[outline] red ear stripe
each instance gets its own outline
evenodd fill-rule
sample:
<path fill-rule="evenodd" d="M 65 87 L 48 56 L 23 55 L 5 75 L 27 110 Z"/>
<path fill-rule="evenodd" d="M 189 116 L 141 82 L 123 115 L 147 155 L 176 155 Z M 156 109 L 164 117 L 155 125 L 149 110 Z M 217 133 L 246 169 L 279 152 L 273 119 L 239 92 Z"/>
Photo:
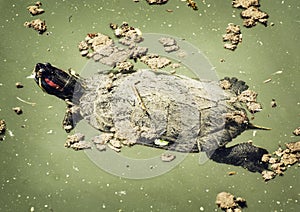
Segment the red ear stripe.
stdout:
<path fill-rule="evenodd" d="M 45 82 L 50 86 L 58 90 L 58 89 L 61 90 L 61 87 L 49 79 L 47 78 L 45 78 Z"/>

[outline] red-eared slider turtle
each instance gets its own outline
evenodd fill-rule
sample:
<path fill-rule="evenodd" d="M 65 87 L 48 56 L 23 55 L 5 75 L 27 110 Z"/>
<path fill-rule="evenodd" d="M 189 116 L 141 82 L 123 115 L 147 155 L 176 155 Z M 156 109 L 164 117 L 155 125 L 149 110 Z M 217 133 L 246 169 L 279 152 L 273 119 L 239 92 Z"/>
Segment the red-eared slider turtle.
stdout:
<path fill-rule="evenodd" d="M 227 148 L 225 145 L 245 130 L 255 128 L 249 121 L 245 108 L 245 96 L 251 95 L 245 82 L 232 78 L 225 78 L 222 82 L 222 87 L 227 89 L 221 89 L 219 82 L 204 80 L 196 80 L 180 75 L 173 75 L 162 71 L 140 70 L 123 73 L 100 72 L 88 78 L 84 79 L 61 70 L 48 63 L 37 63 L 34 71 L 36 83 L 46 92 L 65 100 L 69 105 L 64 121 L 64 128 L 68 132 L 73 128 L 80 118 L 84 118 L 95 128 L 107 135 L 108 141 L 118 148 L 122 146 L 138 144 L 181 152 L 197 152 L 204 151 L 213 161 L 241 166 L 251 171 L 261 172 L 267 168 L 267 164 L 261 161 L 262 155 L 268 152 L 264 149 L 248 143 L 242 143 Z"/>

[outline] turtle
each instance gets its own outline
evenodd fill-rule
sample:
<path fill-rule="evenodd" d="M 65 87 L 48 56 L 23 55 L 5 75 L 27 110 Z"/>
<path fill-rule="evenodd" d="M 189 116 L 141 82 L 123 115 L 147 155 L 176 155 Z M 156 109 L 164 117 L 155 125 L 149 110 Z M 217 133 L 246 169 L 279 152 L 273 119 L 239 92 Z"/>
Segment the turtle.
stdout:
<path fill-rule="evenodd" d="M 102 71 L 96 73 L 92 76 L 84 78 L 53 66 L 49 63 L 36 63 L 33 73 L 36 83 L 47 93 L 55 96 L 67 102 L 68 107 L 63 122 L 64 129 L 69 133 L 81 119 L 85 119 L 92 126 L 98 130 L 104 135 L 108 135 L 108 142 L 119 148 L 123 146 L 131 146 L 136 144 L 173 151 L 192 153 L 205 152 L 210 159 L 216 162 L 240 166 L 252 172 L 261 172 L 267 169 L 268 164 L 261 161 L 262 155 L 269 153 L 266 149 L 256 146 L 249 142 L 243 142 L 226 148 L 226 144 L 246 130 L 256 128 L 265 129 L 252 124 L 249 120 L 245 103 L 238 99 L 243 93 L 249 91 L 249 87 L 245 82 L 234 77 L 226 77 L 222 80 L 218 81 L 199 79 L 193 79 L 182 75 L 169 73 L 161 70 L 141 69 L 124 72 Z"/>

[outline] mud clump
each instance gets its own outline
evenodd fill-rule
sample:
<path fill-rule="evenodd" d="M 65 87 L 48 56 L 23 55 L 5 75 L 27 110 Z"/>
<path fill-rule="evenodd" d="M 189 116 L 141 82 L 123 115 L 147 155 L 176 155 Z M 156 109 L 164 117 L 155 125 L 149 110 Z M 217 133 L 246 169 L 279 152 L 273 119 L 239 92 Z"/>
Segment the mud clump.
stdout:
<path fill-rule="evenodd" d="M 38 31 L 39 34 L 43 34 L 47 29 L 47 26 L 45 21 L 43 19 L 43 21 L 40 19 L 37 19 L 33 20 L 29 22 L 25 22 L 24 25 L 24 26 L 28 28 L 32 28 L 37 31 Z"/>
<path fill-rule="evenodd" d="M 242 36 L 241 31 L 239 26 L 232 23 L 229 23 L 226 29 L 226 34 L 223 35 L 223 41 L 227 43 L 224 44 L 224 48 L 227 49 L 232 50 L 232 51 L 236 49 L 238 45 L 238 44 L 242 42 Z"/>
<path fill-rule="evenodd" d="M 262 108 L 261 104 L 257 102 L 257 93 L 251 90 L 248 90 L 244 91 L 237 97 L 239 101 L 245 103 L 247 107 L 248 111 L 250 111 L 252 113 L 258 112 L 262 110 Z"/>
<path fill-rule="evenodd" d="M 13 107 L 12 109 L 17 115 L 21 115 L 23 112 L 24 111 L 20 108 L 22 107 Z"/>
<path fill-rule="evenodd" d="M 123 38 L 124 39 L 120 39 L 119 42 L 120 43 L 127 46 L 133 45 L 136 43 L 143 42 L 142 33 L 139 29 L 129 25 L 127 22 L 123 22 L 118 28 L 118 25 L 116 24 L 110 24 L 110 27 L 115 30 L 114 31 L 115 36 L 119 38 Z M 113 25 L 114 27 L 111 26 Z"/>
<path fill-rule="evenodd" d="M 247 88 L 249 87 L 243 81 L 239 81 L 235 78 L 231 78 L 225 77 L 224 79 L 220 81 L 220 87 L 224 89 L 225 90 L 230 89 L 236 93 L 238 95 L 235 97 L 233 97 L 228 101 L 232 103 L 236 102 L 240 102 L 245 104 L 249 112 L 254 113 L 258 112 L 262 110 L 262 108 L 261 104 L 257 102 L 257 98 L 258 94 L 254 91 Z M 244 87 L 244 91 L 243 92 L 239 93 L 237 88 L 235 87 L 240 87 L 240 86 Z"/>
<path fill-rule="evenodd" d="M 222 192 L 218 194 L 216 198 L 216 205 L 224 211 L 229 212 L 233 211 L 237 212 L 242 211 L 242 208 L 247 207 L 246 200 L 240 197 L 237 197 L 237 198 L 233 195 L 227 192 Z"/>
<path fill-rule="evenodd" d="M 85 141 L 85 137 L 84 135 L 80 133 L 77 133 L 73 135 L 68 135 L 64 146 L 68 148 L 71 148 L 77 151 L 77 150 L 90 149 L 91 147 L 90 143 Z"/>
<path fill-rule="evenodd" d="M 113 39 L 101 33 L 88 33 L 84 40 L 79 42 L 78 47 L 81 56 L 91 58 L 95 61 L 111 67 L 116 68 L 119 72 L 123 73 L 134 72 L 134 67 L 133 63 L 128 60 L 133 60 L 135 62 L 139 61 L 146 64 L 150 68 L 155 70 L 163 68 L 171 64 L 171 60 L 160 56 L 156 54 L 148 54 L 148 48 L 139 45 L 139 43 L 143 42 L 144 38 L 142 37 L 142 33 L 139 29 L 129 25 L 127 22 L 123 22 L 119 27 L 117 24 L 110 23 L 110 27 L 114 32 L 115 37 L 119 40 L 116 41 L 123 46 L 117 46 Z M 166 52 L 171 53 L 169 52 L 178 51 L 180 48 L 174 38 L 163 37 L 158 40 L 163 46 Z"/>
<path fill-rule="evenodd" d="M 45 20 L 37 19 L 30 21 L 26 21 L 24 24 L 24 26 L 28 28 L 32 28 L 37 31 L 38 31 L 39 34 L 43 34 L 47 29 L 47 26 Z M 41 14 L 45 12 L 44 9 L 43 9 L 39 7 L 43 4 L 39 1 L 34 4 L 36 5 L 28 6 L 27 9 L 31 15 L 35 16 Z"/>
<path fill-rule="evenodd" d="M 267 26 L 268 14 L 262 11 L 257 8 L 252 6 L 241 12 L 241 15 L 244 20 L 243 25 L 248 28 L 251 27 L 255 26 L 257 23 L 258 22 L 266 26 Z"/>
<path fill-rule="evenodd" d="M 267 154 L 263 155 L 262 160 L 264 162 L 269 163 L 272 171 L 268 170 L 262 172 L 262 176 L 265 181 L 266 181 L 270 180 L 274 178 L 278 175 L 284 175 L 284 171 L 286 171 L 288 166 L 289 167 L 295 164 L 300 162 L 300 141 L 296 142 L 292 142 L 288 143 L 285 144 L 286 148 L 286 149 L 279 148 L 272 154 Z"/>
<path fill-rule="evenodd" d="M 233 7 L 238 8 L 249 8 L 251 6 L 255 6 L 259 7 L 260 6 L 259 1 L 260 0 L 233 0 L 232 3 Z"/>
<path fill-rule="evenodd" d="M 249 28 L 255 26 L 258 22 L 266 26 L 267 26 L 268 14 L 264 12 L 259 9 L 260 5 L 259 0 L 233 0 L 232 3 L 233 7 L 237 8 L 241 8 L 245 9 L 241 12 L 241 17 L 244 19 L 243 24 L 244 26 Z"/>
<path fill-rule="evenodd" d="M 41 14 L 45 12 L 44 9 L 40 8 L 42 4 L 39 0 L 38 2 L 35 3 L 35 5 L 28 6 L 27 9 L 30 13 L 30 14 L 34 16 L 37 15 Z"/>
<path fill-rule="evenodd" d="M 136 60 L 147 54 L 149 48 L 139 46 L 136 44 L 143 41 L 140 29 L 129 26 L 127 22 L 123 22 L 120 27 L 116 24 L 110 24 L 110 28 L 112 28 L 116 37 L 118 38 L 118 42 L 124 46 L 122 47 L 116 46 L 113 39 L 101 33 L 88 33 L 84 40 L 79 43 L 78 48 L 82 57 L 92 58 L 95 61 L 111 67 L 116 67 L 122 71 L 131 70 L 133 67 L 129 64 L 127 60 L 130 59 Z"/>
<path fill-rule="evenodd" d="M 293 131 L 293 133 L 294 135 L 299 136 L 300 134 L 300 127 L 299 127 L 297 128 Z"/>

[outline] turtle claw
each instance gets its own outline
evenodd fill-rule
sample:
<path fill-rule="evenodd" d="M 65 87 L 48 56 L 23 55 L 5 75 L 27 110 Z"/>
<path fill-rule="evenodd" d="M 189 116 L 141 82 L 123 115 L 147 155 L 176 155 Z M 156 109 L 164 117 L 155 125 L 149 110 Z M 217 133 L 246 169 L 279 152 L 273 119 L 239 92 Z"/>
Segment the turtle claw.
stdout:
<path fill-rule="evenodd" d="M 63 125 L 63 129 L 68 133 L 73 129 L 74 129 L 76 125 L 82 118 L 82 115 L 81 117 L 79 107 L 70 102 L 69 103 L 67 99 L 66 101 L 67 105 L 67 109 L 64 117 L 62 125 Z"/>
<path fill-rule="evenodd" d="M 71 111 L 68 108 L 67 110 L 64 117 L 63 122 L 63 129 L 68 133 L 75 127 L 74 124 Z"/>

